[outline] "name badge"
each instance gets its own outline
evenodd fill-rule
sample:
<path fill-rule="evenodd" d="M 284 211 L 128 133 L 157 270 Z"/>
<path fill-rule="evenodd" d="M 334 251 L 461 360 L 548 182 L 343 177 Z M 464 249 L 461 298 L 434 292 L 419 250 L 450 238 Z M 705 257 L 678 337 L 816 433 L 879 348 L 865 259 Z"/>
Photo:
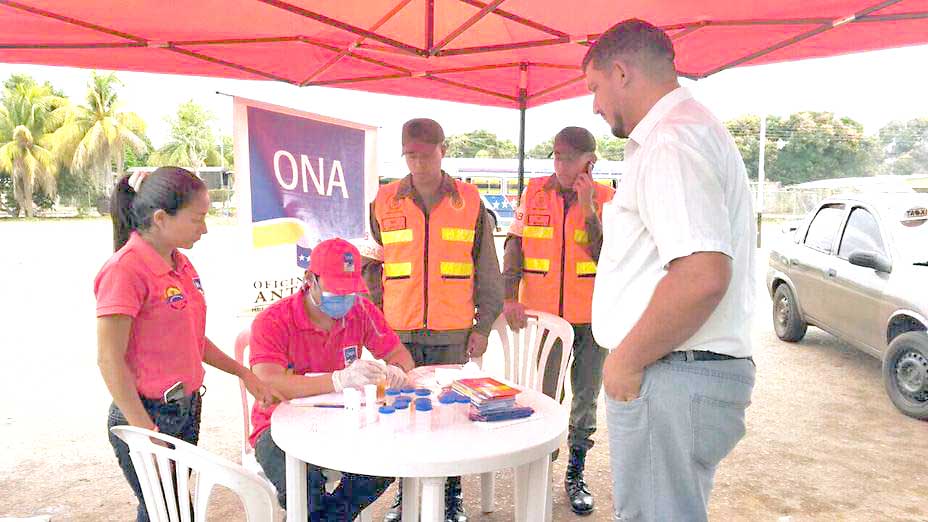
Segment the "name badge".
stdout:
<path fill-rule="evenodd" d="M 343 356 L 345 367 L 349 366 L 355 361 L 359 358 L 359 354 L 358 345 L 343 347 Z"/>
<path fill-rule="evenodd" d="M 529 214 L 527 221 L 529 226 L 550 226 L 550 215 L 533 214 Z"/>

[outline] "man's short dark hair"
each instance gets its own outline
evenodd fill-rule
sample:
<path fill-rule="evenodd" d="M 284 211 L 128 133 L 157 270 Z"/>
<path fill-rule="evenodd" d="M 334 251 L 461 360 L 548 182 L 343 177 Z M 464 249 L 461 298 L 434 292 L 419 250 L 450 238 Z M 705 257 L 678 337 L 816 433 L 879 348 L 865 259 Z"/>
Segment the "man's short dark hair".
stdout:
<path fill-rule="evenodd" d="M 638 19 L 628 19 L 615 25 L 601 35 L 586 53 L 582 63 L 582 68 L 584 72 L 591 63 L 596 69 L 601 69 L 618 57 L 623 56 L 629 58 L 639 57 L 645 61 L 640 65 L 655 65 L 647 62 L 664 59 L 672 64 L 675 57 L 675 53 L 672 42 L 666 33 L 661 29 L 645 21 Z"/>

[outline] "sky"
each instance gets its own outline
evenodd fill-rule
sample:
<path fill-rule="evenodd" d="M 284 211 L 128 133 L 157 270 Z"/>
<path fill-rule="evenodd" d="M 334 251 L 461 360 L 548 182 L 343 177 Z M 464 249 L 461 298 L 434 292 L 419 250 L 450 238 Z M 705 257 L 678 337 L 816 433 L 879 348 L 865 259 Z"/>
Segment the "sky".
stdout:
<path fill-rule="evenodd" d="M 684 85 L 722 120 L 763 113 L 784 116 L 797 111 L 828 111 L 860 121 L 868 134 L 874 134 L 888 122 L 928 116 L 928 45 L 794 62 L 737 68 L 697 81 L 682 80 Z M 166 118 L 175 113 L 178 105 L 192 99 L 214 113 L 216 134 L 232 135 L 232 99 L 221 92 L 379 127 L 379 159 L 388 162 L 400 159 L 400 130 L 403 122 L 414 117 L 432 117 L 442 124 L 448 136 L 483 128 L 518 143 L 519 112 L 515 110 L 318 87 L 300 88 L 284 83 L 125 72 L 119 72 L 123 110 L 136 112 L 147 122 L 149 135 L 155 147 L 165 144 L 170 130 Z M 527 149 L 548 139 L 566 125 L 587 127 L 594 135 L 609 135 L 609 128 L 600 117 L 592 113 L 591 95 L 528 109 L 526 129 Z M 84 101 L 90 70 L 0 63 L 0 79 L 15 73 L 26 73 L 41 81 L 49 81 L 76 102 Z"/>

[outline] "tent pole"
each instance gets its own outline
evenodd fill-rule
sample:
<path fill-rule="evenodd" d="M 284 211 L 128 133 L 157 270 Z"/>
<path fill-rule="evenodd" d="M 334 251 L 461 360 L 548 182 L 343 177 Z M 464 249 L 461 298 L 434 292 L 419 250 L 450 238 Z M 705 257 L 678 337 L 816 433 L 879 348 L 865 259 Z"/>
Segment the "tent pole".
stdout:
<path fill-rule="evenodd" d="M 524 189 L 524 171 L 525 149 L 525 130 L 526 126 L 527 90 L 528 66 L 525 62 L 520 65 L 520 87 L 519 91 L 520 119 L 519 144 L 518 181 L 519 196 L 521 197 Z"/>
<path fill-rule="evenodd" d="M 524 171 L 525 149 L 525 137 L 526 115 L 526 108 L 524 102 L 520 108 L 520 121 L 519 144 L 518 180 L 519 195 L 521 196 L 524 188 Z"/>

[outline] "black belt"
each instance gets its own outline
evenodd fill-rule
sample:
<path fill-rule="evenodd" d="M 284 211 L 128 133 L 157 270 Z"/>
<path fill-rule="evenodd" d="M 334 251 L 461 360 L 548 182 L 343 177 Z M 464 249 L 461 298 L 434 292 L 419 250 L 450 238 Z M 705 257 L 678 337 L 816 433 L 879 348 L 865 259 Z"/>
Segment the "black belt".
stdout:
<path fill-rule="evenodd" d="M 695 350 L 688 350 L 686 351 L 675 351 L 668 354 L 662 358 L 662 360 L 671 361 L 683 361 L 687 362 L 698 361 L 716 361 L 739 360 L 754 360 L 750 357 L 736 357 L 709 351 Z"/>

